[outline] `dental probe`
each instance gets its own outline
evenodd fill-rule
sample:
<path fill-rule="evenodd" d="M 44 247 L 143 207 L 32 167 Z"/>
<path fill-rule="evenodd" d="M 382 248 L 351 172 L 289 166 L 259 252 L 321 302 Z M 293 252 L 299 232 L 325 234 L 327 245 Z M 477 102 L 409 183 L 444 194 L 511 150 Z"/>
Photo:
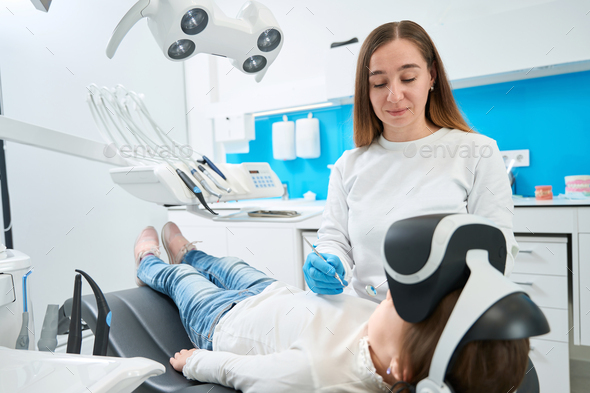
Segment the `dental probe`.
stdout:
<path fill-rule="evenodd" d="M 372 285 L 367 285 L 365 288 L 366 291 L 369 296 L 374 297 L 378 294 L 377 293 L 376 289 L 380 287 L 388 281 L 386 280 L 384 281 L 375 287 L 371 286 Z"/>
<path fill-rule="evenodd" d="M 328 263 L 326 259 L 321 255 L 309 241 L 307 238 L 303 237 L 303 238 L 316 254 L 323 260 L 327 263 Z M 338 275 L 336 271 L 335 272 L 334 277 L 338 279 L 338 280 L 344 288 L 345 286 L 344 284 Z"/>

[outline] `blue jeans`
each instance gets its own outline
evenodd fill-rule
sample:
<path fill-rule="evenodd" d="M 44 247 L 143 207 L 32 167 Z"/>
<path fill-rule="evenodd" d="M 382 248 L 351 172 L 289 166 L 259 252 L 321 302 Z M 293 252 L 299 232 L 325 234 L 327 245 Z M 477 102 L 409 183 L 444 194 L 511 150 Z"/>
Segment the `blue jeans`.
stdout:
<path fill-rule="evenodd" d="M 212 350 L 212 344 L 214 329 L 221 318 L 238 303 L 247 298 L 260 293 L 268 286 L 276 280 L 255 269 L 240 259 L 233 257 L 216 258 L 198 250 L 190 250 L 185 256 L 181 264 L 170 265 L 153 255 L 146 256 L 141 262 L 137 274 L 138 278 L 153 289 L 170 297 L 178 307 L 181 320 L 189 337 L 196 348 Z"/>

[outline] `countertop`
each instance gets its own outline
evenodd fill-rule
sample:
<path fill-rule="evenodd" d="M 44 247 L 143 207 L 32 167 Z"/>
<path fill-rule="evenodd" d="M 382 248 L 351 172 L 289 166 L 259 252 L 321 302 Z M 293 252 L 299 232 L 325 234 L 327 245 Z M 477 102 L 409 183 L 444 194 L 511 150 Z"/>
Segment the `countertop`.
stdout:
<path fill-rule="evenodd" d="M 564 206 L 568 207 L 583 206 L 590 206 L 590 198 L 586 199 L 575 199 L 555 198 L 551 200 L 537 200 L 533 197 L 513 197 L 515 207 L 539 207 L 543 206 L 552 207 L 559 207 Z"/>
<path fill-rule="evenodd" d="M 285 200 L 278 198 L 271 198 L 267 199 L 253 199 L 249 200 L 214 203 L 209 205 L 212 209 L 218 212 L 222 217 L 227 216 L 234 215 L 239 212 L 246 212 L 256 210 L 301 210 L 307 212 L 322 212 L 325 205 L 326 200 L 307 200 L 300 198 Z M 575 199 L 555 198 L 551 200 L 537 200 L 533 197 L 513 197 L 515 207 L 556 207 L 565 206 L 569 207 L 580 206 L 590 206 L 590 198 L 586 199 Z M 168 208 L 171 210 L 186 210 L 186 206 L 177 206 Z"/>
<path fill-rule="evenodd" d="M 306 200 L 302 198 L 283 200 L 279 198 L 270 198 L 266 199 L 256 199 L 216 203 L 210 203 L 208 206 L 220 215 L 211 218 L 214 221 L 227 221 L 238 222 L 240 221 L 253 222 L 294 223 L 307 220 L 314 217 L 322 215 L 325 205 L 325 200 Z M 287 218 L 261 217 L 250 217 L 247 213 L 258 210 L 289 210 L 296 211 L 301 214 L 297 217 Z M 171 207 L 170 210 L 185 210 L 186 206 L 178 206 L 176 207 Z M 198 206 L 198 210 L 204 210 L 202 206 Z"/>

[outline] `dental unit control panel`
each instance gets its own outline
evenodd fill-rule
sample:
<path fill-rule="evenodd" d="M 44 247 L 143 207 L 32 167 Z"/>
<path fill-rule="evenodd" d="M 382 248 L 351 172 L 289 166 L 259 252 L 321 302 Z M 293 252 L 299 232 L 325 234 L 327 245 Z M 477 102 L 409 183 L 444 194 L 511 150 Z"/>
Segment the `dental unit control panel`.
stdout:
<path fill-rule="evenodd" d="M 199 201 L 167 164 L 161 164 L 154 166 L 119 168 L 111 169 L 110 174 L 113 181 L 131 194 L 141 199 L 163 205 L 198 205 Z M 204 198 L 207 202 L 230 201 L 243 199 L 277 197 L 283 195 L 283 190 L 281 182 L 277 175 L 273 172 L 268 163 L 244 163 L 240 164 L 216 164 L 228 179 L 224 180 L 215 172 L 210 173 L 223 185 L 232 190 L 228 193 L 222 194 L 222 199 L 210 194 Z M 211 186 L 213 186 L 211 179 L 205 179 Z M 182 166 L 186 171 L 186 166 Z"/>

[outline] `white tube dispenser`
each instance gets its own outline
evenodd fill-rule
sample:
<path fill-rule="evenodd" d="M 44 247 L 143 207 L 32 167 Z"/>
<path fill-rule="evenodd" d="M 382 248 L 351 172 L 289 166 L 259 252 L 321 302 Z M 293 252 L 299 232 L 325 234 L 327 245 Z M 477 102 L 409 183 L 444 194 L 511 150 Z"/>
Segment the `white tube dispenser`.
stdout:
<path fill-rule="evenodd" d="M 320 132 L 319 121 L 317 118 L 313 118 L 313 114 L 310 112 L 307 118 L 296 120 L 296 149 L 297 157 L 311 159 L 320 157 L 321 152 L 320 145 Z"/>

